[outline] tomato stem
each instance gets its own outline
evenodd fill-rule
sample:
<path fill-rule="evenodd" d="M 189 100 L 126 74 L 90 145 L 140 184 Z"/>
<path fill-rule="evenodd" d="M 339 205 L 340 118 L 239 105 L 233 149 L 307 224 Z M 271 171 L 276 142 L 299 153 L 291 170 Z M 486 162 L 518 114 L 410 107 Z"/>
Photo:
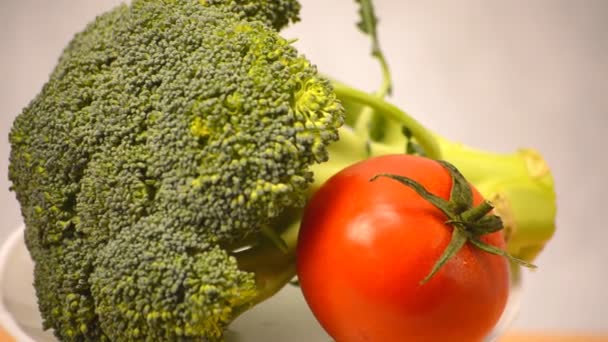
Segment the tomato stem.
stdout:
<path fill-rule="evenodd" d="M 467 232 L 465 230 L 458 227 L 455 227 L 452 234 L 451 240 L 441 256 L 435 264 L 430 272 L 420 283 L 422 285 L 428 282 L 441 268 L 444 264 L 456 254 L 466 244 L 469 239 Z"/>
<path fill-rule="evenodd" d="M 460 249 L 468 242 L 479 249 L 489 253 L 505 257 L 526 267 L 535 268 L 536 266 L 523 260 L 514 257 L 505 251 L 481 240 L 480 236 L 503 229 L 502 220 L 497 216 L 490 213 L 494 207 L 489 201 L 485 201 L 473 207 L 473 196 L 471 186 L 457 168 L 448 162 L 440 160 L 439 164 L 447 170 L 452 180 L 452 184 L 449 201 L 444 199 L 430 192 L 419 183 L 412 179 L 403 176 L 392 174 L 377 174 L 369 180 L 374 181 L 381 177 L 389 178 L 409 187 L 447 216 L 446 224 L 453 227 L 451 240 L 427 276 L 420 283 L 425 284 L 439 271 L 444 264 L 457 254 Z"/>
<path fill-rule="evenodd" d="M 484 217 L 484 216 L 492 211 L 495 207 L 488 201 L 484 201 L 483 203 L 475 207 L 469 209 L 462 213 L 462 219 L 466 222 L 477 221 Z"/>
<path fill-rule="evenodd" d="M 370 181 L 374 181 L 380 177 L 384 177 L 393 179 L 411 188 L 415 191 L 426 200 L 442 211 L 446 216 L 450 219 L 456 220 L 459 214 L 455 213 L 453 204 L 438 196 L 430 192 L 419 183 L 409 178 L 403 176 L 392 174 L 378 174 L 370 179 Z"/>

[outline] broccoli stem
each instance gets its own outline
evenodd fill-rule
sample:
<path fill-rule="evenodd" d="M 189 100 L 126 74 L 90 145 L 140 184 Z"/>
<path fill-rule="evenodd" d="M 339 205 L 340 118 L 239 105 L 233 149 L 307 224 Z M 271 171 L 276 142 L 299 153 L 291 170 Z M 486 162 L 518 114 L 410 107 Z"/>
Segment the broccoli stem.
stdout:
<path fill-rule="evenodd" d="M 300 223 L 299 219 L 289 223 L 280 236 L 284 243 L 285 250 L 278 248 L 276 244 L 270 240 L 262 238 L 258 239 L 258 244 L 243 250 L 232 253 L 237 260 L 241 270 L 254 273 L 256 282 L 257 294 L 254 300 L 248 303 L 248 306 L 240 308 L 234 312 L 236 317 L 247 310 L 274 295 L 296 276 L 295 254 Z M 301 215 L 292 215 L 292 217 L 301 217 Z"/>
<path fill-rule="evenodd" d="M 391 93 L 392 87 L 391 75 L 387 61 L 383 52 L 380 47 L 380 43 L 377 32 L 378 20 L 376 16 L 373 4 L 371 0 L 362 0 L 357 1 L 360 5 L 359 9 L 360 21 L 357 25 L 362 32 L 370 37 L 371 43 L 371 55 L 376 58 L 380 65 L 383 79 L 380 88 L 376 91 L 375 96 L 382 98 Z M 360 114 L 353 126 L 356 133 L 363 138 L 375 138 L 375 132 L 384 125 L 383 117 L 376 114 L 373 108 L 369 107 L 365 107 Z"/>
<path fill-rule="evenodd" d="M 384 122 L 383 117 L 377 114 L 375 110 L 371 107 L 367 106 L 361 110 L 354 126 L 355 132 L 363 138 L 372 139 L 376 136 L 374 134 L 378 127 L 383 126 Z M 384 56 L 377 47 L 373 52 L 379 61 L 382 69 L 383 80 L 379 90 L 375 92 L 375 96 L 382 99 L 391 92 L 392 83 L 389 68 Z"/>
<path fill-rule="evenodd" d="M 382 99 L 346 85 L 337 81 L 333 81 L 332 84 L 335 92 L 339 98 L 343 101 L 360 103 L 372 108 L 377 112 L 389 119 L 394 121 L 399 125 L 408 127 L 417 140 L 427 153 L 428 157 L 437 159 L 441 158 L 441 153 L 437 142 L 432 133 L 428 130 L 412 117 L 397 107 L 387 102 Z"/>
<path fill-rule="evenodd" d="M 496 211 L 503 220 L 507 236 L 507 246 L 508 252 L 522 259 L 532 261 L 542 250 L 547 241 L 551 238 L 555 230 L 556 202 L 556 195 L 554 189 L 554 181 L 549 168 L 538 152 L 531 149 L 522 149 L 514 153 L 506 154 L 497 154 L 478 150 L 437 137 L 445 159 L 453 162 L 471 183 L 475 185 L 482 195 L 494 203 Z"/>

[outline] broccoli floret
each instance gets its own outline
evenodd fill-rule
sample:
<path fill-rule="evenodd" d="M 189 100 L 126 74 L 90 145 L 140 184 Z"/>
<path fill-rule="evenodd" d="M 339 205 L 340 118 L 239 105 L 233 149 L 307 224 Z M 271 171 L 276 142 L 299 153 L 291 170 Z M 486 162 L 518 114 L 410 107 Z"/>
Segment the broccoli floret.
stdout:
<path fill-rule="evenodd" d="M 291 22 L 296 22 L 300 20 L 299 13 L 301 7 L 299 1 L 289 0 L 200 0 L 200 3 L 205 6 L 215 6 L 220 9 L 236 13 L 243 18 L 250 20 L 257 19 L 278 30 L 282 29 Z"/>
<path fill-rule="evenodd" d="M 257 289 L 255 273 L 239 270 L 237 259 L 224 247 L 255 236 L 285 209 L 304 205 L 308 184 L 312 182 L 311 164 L 327 160 L 326 145 L 338 138 L 337 127 L 342 124 L 343 110 L 332 91 L 329 81 L 318 75 L 315 67 L 259 18 L 271 8 L 228 1 L 229 6 L 243 6 L 243 14 L 207 4 L 221 2 L 135 0 L 130 6 L 123 5 L 97 18 L 69 44 L 44 89 L 16 119 L 10 137 L 12 147 L 9 174 L 26 222 L 26 242 L 35 262 L 35 284 L 44 323 L 62 340 L 130 340 L 219 339 L 225 326 L 258 296 L 268 296 Z M 293 18 L 297 9 L 286 0 L 275 4 Z M 270 21 L 280 27 L 288 18 L 279 13 Z M 254 18 L 246 18 L 250 7 L 256 9 Z"/>

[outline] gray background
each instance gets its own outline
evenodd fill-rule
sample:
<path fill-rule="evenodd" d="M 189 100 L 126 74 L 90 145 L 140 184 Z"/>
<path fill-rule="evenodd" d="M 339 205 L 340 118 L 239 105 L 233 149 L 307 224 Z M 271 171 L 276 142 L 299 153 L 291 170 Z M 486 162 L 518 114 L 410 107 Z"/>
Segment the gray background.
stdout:
<path fill-rule="evenodd" d="M 381 19 L 380 36 L 395 79 L 393 102 L 406 109 L 428 127 L 451 139 L 492 150 L 508 152 L 524 146 L 535 147 L 543 154 L 553 170 L 558 192 L 558 230 L 552 242 L 537 261 L 540 270 L 525 275 L 524 304 L 515 328 L 536 330 L 583 331 L 608 331 L 608 296 L 606 292 L 608 253 L 608 228 L 605 223 L 608 164 L 605 152 L 608 146 L 603 135 L 608 126 L 608 1 L 525 0 L 497 1 L 414 1 L 376 0 L 377 13 Z M 0 0 L 0 181 L 1 241 L 22 221 L 13 193 L 8 192 L 7 168 L 9 151 L 7 135 L 14 117 L 34 97 L 46 80 L 62 49 L 72 36 L 96 15 L 120 2 L 116 0 Z M 284 32 L 284 36 L 300 38 L 296 45 L 323 71 L 370 92 L 381 82 L 378 67 L 368 56 L 369 42 L 354 29 L 356 7 L 352 0 L 303 0 L 302 22 Z"/>

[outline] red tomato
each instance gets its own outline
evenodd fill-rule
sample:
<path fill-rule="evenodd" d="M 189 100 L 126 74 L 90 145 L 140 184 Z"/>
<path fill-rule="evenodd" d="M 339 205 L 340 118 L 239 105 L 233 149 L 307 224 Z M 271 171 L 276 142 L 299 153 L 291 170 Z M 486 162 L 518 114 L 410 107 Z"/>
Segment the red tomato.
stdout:
<path fill-rule="evenodd" d="M 312 198 L 305 212 L 300 230 L 297 253 L 297 272 L 304 296 L 312 311 L 324 329 L 338 342 L 437 341 L 480 341 L 490 332 L 503 312 L 508 297 L 509 283 L 508 263 L 505 258 L 482 251 L 468 243 L 425 284 L 421 284 L 450 241 L 453 227 L 445 223 L 446 216 L 410 188 L 388 178 L 380 178 L 370 183 L 370 178 L 379 173 L 390 173 L 408 177 L 420 183 L 429 191 L 442 198 L 449 199 L 452 182 L 449 172 L 437 162 L 426 158 L 406 155 L 391 155 L 366 160 L 346 168 L 328 180 Z M 481 241 L 504 249 L 504 234 L 500 231 L 482 236 Z M 473 188 L 475 206 L 483 201 L 482 196 Z"/>

